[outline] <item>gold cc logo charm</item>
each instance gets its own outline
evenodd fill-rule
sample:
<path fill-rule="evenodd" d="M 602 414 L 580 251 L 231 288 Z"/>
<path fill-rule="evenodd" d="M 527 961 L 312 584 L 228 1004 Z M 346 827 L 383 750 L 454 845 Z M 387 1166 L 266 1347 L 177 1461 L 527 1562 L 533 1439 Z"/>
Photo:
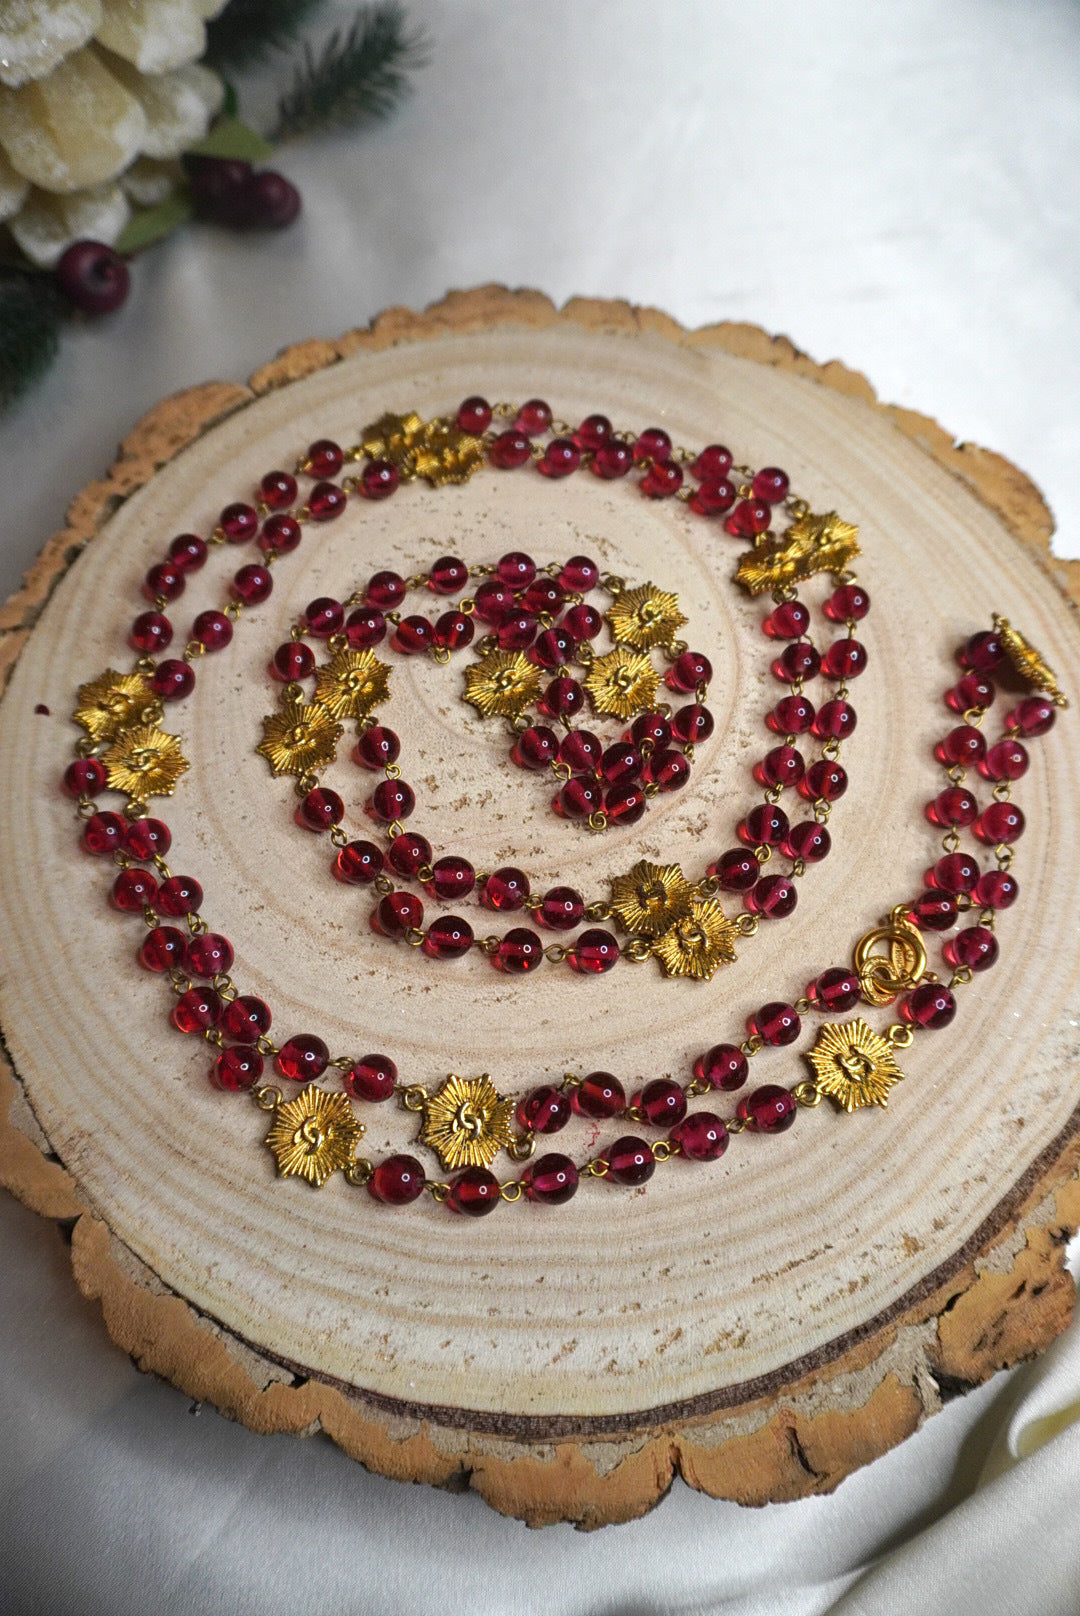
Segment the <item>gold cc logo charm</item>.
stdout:
<path fill-rule="evenodd" d="M 863 995 L 867 1002 L 876 1006 L 890 1005 L 899 994 L 915 987 L 927 969 L 927 955 L 920 933 L 907 918 L 902 904 L 891 911 L 888 921 L 866 933 L 856 945 L 853 958 L 855 970 L 859 977 Z M 884 954 L 874 953 L 881 945 L 887 950 Z"/>

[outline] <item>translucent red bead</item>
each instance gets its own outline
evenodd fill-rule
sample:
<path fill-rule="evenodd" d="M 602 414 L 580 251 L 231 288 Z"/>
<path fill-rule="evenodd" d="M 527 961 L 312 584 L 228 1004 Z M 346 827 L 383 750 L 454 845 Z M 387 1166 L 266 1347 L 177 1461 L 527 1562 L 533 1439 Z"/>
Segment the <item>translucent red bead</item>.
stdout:
<path fill-rule="evenodd" d="M 282 1046 L 275 1057 L 275 1067 L 282 1077 L 295 1082 L 310 1082 L 320 1077 L 329 1063 L 329 1050 L 324 1041 L 315 1034 L 300 1034 L 289 1038 Z"/>
<path fill-rule="evenodd" d="M 797 1103 L 789 1091 L 776 1085 L 764 1085 L 738 1100 L 737 1114 L 751 1132 L 772 1134 L 784 1131 L 793 1124 L 797 1110 Z"/>
<path fill-rule="evenodd" d="M 423 1192 L 427 1182 L 424 1170 L 420 1162 L 410 1155 L 400 1153 L 386 1157 L 376 1165 L 367 1186 L 369 1194 L 378 1201 L 388 1206 L 402 1206 L 415 1201 Z"/>

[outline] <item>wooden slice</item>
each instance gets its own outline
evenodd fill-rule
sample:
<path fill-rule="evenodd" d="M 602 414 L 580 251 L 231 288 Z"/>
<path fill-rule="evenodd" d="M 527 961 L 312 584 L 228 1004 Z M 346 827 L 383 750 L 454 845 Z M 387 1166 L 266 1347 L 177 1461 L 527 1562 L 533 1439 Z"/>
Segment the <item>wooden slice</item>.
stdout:
<path fill-rule="evenodd" d="M 487 1072 L 509 1096 L 571 1070 L 688 1077 L 697 1052 L 738 1038 L 762 1001 L 793 998 L 921 883 L 941 839 L 922 814 L 942 779 L 931 749 L 951 720 L 940 702 L 961 640 L 1002 610 L 1040 647 L 1069 692 L 1080 692 L 1076 566 L 1050 557 L 1051 518 L 1028 479 L 994 454 L 954 443 L 930 420 L 878 405 L 864 379 L 745 326 L 688 332 L 650 311 L 485 288 L 449 298 L 421 316 L 392 309 L 366 330 L 289 350 L 242 387 L 214 383 L 162 402 L 130 435 L 108 477 L 84 490 L 4 616 L 0 908 L 6 955 L 0 1018 L 13 1069 L 4 1076 L 0 1174 L 26 1204 L 70 1225 L 76 1282 L 101 1304 L 110 1334 L 140 1364 L 257 1430 L 327 1431 L 348 1453 L 387 1477 L 473 1485 L 496 1508 L 529 1521 L 600 1525 L 646 1512 L 678 1473 L 707 1493 L 754 1504 L 824 1491 L 908 1434 L 945 1399 L 1045 1346 L 1067 1323 L 1074 1293 L 1061 1253 L 1080 1216 L 1076 1041 L 1080 988 L 1073 938 L 1080 868 L 1071 822 L 1080 782 L 1075 713 L 1033 746 L 1033 766 L 1016 791 L 1029 827 L 1016 852 L 1021 900 L 1000 917 L 1001 962 L 964 990 L 953 1025 L 915 1040 L 889 1107 L 845 1116 L 823 1104 L 778 1138 L 741 1136 L 718 1165 L 667 1164 L 638 1192 L 588 1181 L 566 1207 L 505 1206 L 484 1220 L 455 1218 L 428 1198 L 394 1213 L 336 1175 L 322 1190 L 276 1178 L 262 1112 L 206 1083 L 211 1050 L 168 1025 L 169 992 L 133 960 L 140 925 L 103 902 L 111 871 L 78 852 L 71 806 L 55 789 L 76 732 L 68 720 L 78 684 L 127 661 L 124 641 L 143 573 L 175 532 L 211 530 L 220 508 L 321 435 L 347 442 L 384 410 L 444 413 L 470 392 L 517 400 L 540 393 L 569 421 L 600 408 L 621 426 L 664 425 L 678 444 L 727 441 L 740 463 L 783 465 L 816 511 L 836 510 L 861 529 L 870 671 L 853 689 L 860 723 L 843 756 L 852 782 L 832 817 L 834 853 L 805 878 L 797 911 L 762 930 L 710 984 L 666 979 L 652 963 L 589 979 L 551 968 L 523 980 L 498 975 L 479 953 L 443 966 L 371 935 L 367 899 L 330 878 L 327 843 L 294 827 L 290 781 L 272 779 L 254 749 L 275 699 L 266 661 L 311 596 L 347 593 L 378 566 L 410 572 L 451 551 L 475 564 L 519 547 L 545 561 L 585 550 L 618 574 L 678 592 L 691 642 L 713 658 L 715 727 L 683 792 L 657 798 L 640 825 L 593 838 L 549 813 L 546 787 L 507 763 L 504 734 L 461 702 L 461 666 L 395 659 L 388 720 L 403 733 L 403 769 L 421 796 L 415 823 L 439 846 L 603 896 L 606 879 L 645 855 L 701 875 L 758 794 L 750 775 L 778 689 L 755 603 L 731 584 L 739 546 L 677 501 L 642 500 L 632 483 L 484 471 L 461 488 L 406 487 L 385 504 L 356 503 L 277 565 L 274 597 L 243 620 L 230 650 L 199 662 L 196 694 L 173 714 L 192 764 L 168 807 L 175 867 L 202 881 L 207 920 L 236 946 L 236 983 L 272 1003 L 275 1035 L 317 1030 L 337 1052 L 386 1051 L 412 1083 Z M 193 611 L 221 601 L 240 552 L 224 547 L 172 610 L 182 633 Z M 415 1148 L 415 1118 L 389 1105 L 365 1108 L 365 1149 Z M 792 1084 L 806 1074 L 797 1051 L 756 1056 L 754 1080 Z M 343 762 L 329 781 L 345 793 L 354 835 L 366 784 Z M 592 1141 L 579 1122 L 550 1142 L 583 1161 Z"/>

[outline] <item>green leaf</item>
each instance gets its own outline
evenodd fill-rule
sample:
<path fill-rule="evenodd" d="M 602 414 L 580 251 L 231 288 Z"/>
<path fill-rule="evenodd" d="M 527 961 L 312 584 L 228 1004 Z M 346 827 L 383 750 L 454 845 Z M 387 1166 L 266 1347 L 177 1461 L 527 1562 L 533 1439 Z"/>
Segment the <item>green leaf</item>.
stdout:
<path fill-rule="evenodd" d="M 5 267 L 0 272 L 0 409 L 5 408 L 49 366 L 56 354 L 63 302 L 54 275 Z"/>
<path fill-rule="evenodd" d="M 160 203 L 142 210 L 134 215 L 114 242 L 114 250 L 123 255 L 138 252 L 170 234 L 191 217 L 193 210 L 189 195 L 185 192 L 179 192 Z"/>
<path fill-rule="evenodd" d="M 222 116 L 229 119 L 235 119 L 238 115 L 239 104 L 237 91 L 234 85 L 226 80 L 224 85 L 225 91 L 222 110 Z"/>
<path fill-rule="evenodd" d="M 273 154 L 274 149 L 271 144 L 236 117 L 226 117 L 219 120 L 204 139 L 190 147 L 187 154 L 229 158 L 236 158 L 257 162 L 265 160 Z"/>
<path fill-rule="evenodd" d="M 409 28 L 405 10 L 398 0 L 377 0 L 359 7 L 347 31 L 334 30 L 316 54 L 309 42 L 305 44 L 302 59 L 296 63 L 291 88 L 279 99 L 276 138 L 284 139 L 322 129 L 354 128 L 388 117 L 410 90 L 409 73 L 427 63 L 429 46 L 423 31 Z"/>
<path fill-rule="evenodd" d="M 231 71 L 264 65 L 277 53 L 291 46 L 302 29 L 325 0 L 230 0 L 224 9 L 207 23 L 207 50 L 203 60 L 218 71 Z"/>

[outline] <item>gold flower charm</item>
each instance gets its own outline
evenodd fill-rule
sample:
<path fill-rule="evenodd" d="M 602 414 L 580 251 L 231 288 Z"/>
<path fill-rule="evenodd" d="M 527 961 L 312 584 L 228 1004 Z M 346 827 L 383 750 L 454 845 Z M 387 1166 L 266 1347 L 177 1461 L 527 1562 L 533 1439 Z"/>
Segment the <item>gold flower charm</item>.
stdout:
<path fill-rule="evenodd" d="M 95 742 L 112 740 L 140 718 L 146 709 L 157 701 L 148 682 L 141 673 L 123 674 L 110 668 L 94 680 L 81 686 L 78 691 L 77 706 L 73 715 L 74 721 L 86 729 Z"/>
<path fill-rule="evenodd" d="M 341 650 L 326 664 L 318 669 L 316 676 L 315 702 L 327 710 L 335 719 L 361 719 L 387 698 L 390 671 L 387 665 L 379 661 L 371 650 Z"/>
<path fill-rule="evenodd" d="M 735 581 L 755 595 L 801 581 L 820 571 L 841 572 L 860 551 L 857 541 L 858 528 L 841 520 L 834 511 L 823 515 L 807 513 L 796 520 L 782 536 L 761 534 L 755 542 L 754 548 L 742 556 L 736 569 Z"/>
<path fill-rule="evenodd" d="M 426 422 L 414 411 L 405 416 L 388 413 L 364 429 L 361 438 L 361 448 L 368 457 L 391 460 L 406 478 L 422 477 L 433 486 L 465 482 L 483 463 L 484 447 L 481 438 L 462 432 L 451 418 L 442 417 Z"/>
<path fill-rule="evenodd" d="M 542 686 L 542 671 L 520 652 L 492 651 L 465 670 L 466 687 L 464 699 L 476 707 L 483 717 L 500 716 L 516 717 L 539 698 Z"/>
<path fill-rule="evenodd" d="M 874 1104 L 885 1107 L 889 1089 L 904 1077 L 896 1063 L 893 1047 L 888 1040 L 876 1033 L 859 1017 L 852 1022 L 826 1025 L 821 1030 L 814 1048 L 806 1055 L 815 1072 L 814 1082 L 820 1092 L 829 1096 L 849 1114 L 858 1108 Z"/>
<path fill-rule="evenodd" d="M 451 1073 L 435 1095 L 426 1102 L 420 1141 L 436 1151 L 443 1167 L 452 1170 L 472 1166 L 488 1167 L 499 1151 L 510 1143 L 513 1137 L 510 1122 L 513 1102 L 500 1096 L 486 1074 L 476 1078 L 462 1078 Z"/>
<path fill-rule="evenodd" d="M 1068 707 L 1068 701 L 1060 689 L 1055 675 L 1038 652 L 1024 636 L 1014 629 L 1006 618 L 995 613 L 993 617 L 994 626 L 1002 637 L 1006 652 L 1013 666 L 1021 678 L 1038 690 L 1044 693 L 1060 708 Z"/>
<path fill-rule="evenodd" d="M 689 621 L 679 610 L 676 596 L 648 583 L 637 588 L 619 593 L 606 615 L 615 642 L 643 650 L 672 644 L 677 629 Z"/>
<path fill-rule="evenodd" d="M 268 759 L 275 777 L 285 774 L 302 775 L 325 766 L 335 759 L 336 743 L 344 729 L 324 707 L 316 703 L 306 704 L 296 701 L 285 701 L 279 710 L 263 719 L 264 738 L 256 750 Z"/>
<path fill-rule="evenodd" d="M 348 1166 L 366 1127 L 356 1118 L 346 1095 L 340 1092 L 327 1092 L 311 1084 L 295 1099 L 279 1103 L 274 1109 L 272 1125 L 264 1140 L 276 1157 L 280 1177 L 299 1176 L 318 1188 L 335 1172 Z"/>
<path fill-rule="evenodd" d="M 655 700 L 660 677 L 646 654 L 618 646 L 614 650 L 593 660 L 584 684 L 597 714 L 611 714 L 624 721 L 651 708 Z"/>
<path fill-rule="evenodd" d="M 736 957 L 734 941 L 739 931 L 716 900 L 693 898 L 686 915 L 669 928 L 653 945 L 653 951 L 668 976 L 688 976 L 707 982 L 723 964 L 733 962 Z"/>
<path fill-rule="evenodd" d="M 152 725 L 137 725 L 118 736 L 103 757 L 109 788 L 128 795 L 133 801 L 142 802 L 149 796 L 171 796 L 178 777 L 190 766 L 181 751 L 180 737 L 167 733 Z"/>
<path fill-rule="evenodd" d="M 693 890 L 685 878 L 678 864 L 659 866 L 642 859 L 627 873 L 614 878 L 611 883 L 611 911 L 628 932 L 641 936 L 657 937 L 689 913 L 693 899 Z"/>

